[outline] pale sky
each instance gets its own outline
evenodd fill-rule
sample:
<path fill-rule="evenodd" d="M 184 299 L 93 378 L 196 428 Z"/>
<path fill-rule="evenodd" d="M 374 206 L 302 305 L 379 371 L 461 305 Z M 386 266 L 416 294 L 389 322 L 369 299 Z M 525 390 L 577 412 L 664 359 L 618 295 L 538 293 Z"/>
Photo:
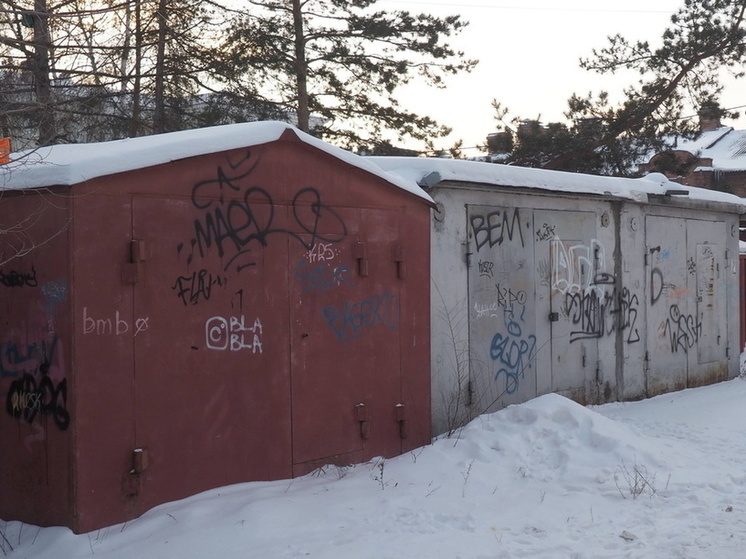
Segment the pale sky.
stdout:
<path fill-rule="evenodd" d="M 428 115 L 455 130 L 450 139 L 436 144 L 446 148 L 454 139 L 462 138 L 466 147 L 484 144 L 486 135 L 495 129 L 494 113 L 490 101 L 495 97 L 511 110 L 512 115 L 527 118 L 541 117 L 542 122 L 561 121 L 571 93 L 605 90 L 612 94 L 635 81 L 635 75 L 598 75 L 579 68 L 578 58 L 590 56 L 592 49 L 606 47 L 608 36 L 619 33 L 631 40 L 644 39 L 656 44 L 674 12 L 683 4 L 683 0 L 627 0 L 623 2 L 602 0 L 438 0 L 380 0 L 376 5 L 383 9 L 401 9 L 413 12 L 428 12 L 438 16 L 459 14 L 471 24 L 452 43 L 480 62 L 472 73 L 450 78 L 445 91 L 414 89 L 399 97 L 409 108 Z M 724 107 L 746 106 L 746 80 L 731 81 L 721 100 Z M 746 121 L 743 117 L 737 122 L 725 122 L 740 128 L 746 127 Z M 467 150 L 466 155 L 477 155 L 476 150 Z"/>

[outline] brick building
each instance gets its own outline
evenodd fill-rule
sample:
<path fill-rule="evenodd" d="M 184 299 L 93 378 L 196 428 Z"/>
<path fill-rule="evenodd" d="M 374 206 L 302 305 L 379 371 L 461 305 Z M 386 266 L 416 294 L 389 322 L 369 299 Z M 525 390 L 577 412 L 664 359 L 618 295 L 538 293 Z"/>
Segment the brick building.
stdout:
<path fill-rule="evenodd" d="M 694 139 L 675 138 L 670 149 L 655 154 L 646 162 L 640 165 L 640 170 L 645 173 L 654 172 L 664 173 L 670 180 L 689 186 L 695 186 L 732 193 L 741 197 L 746 197 L 746 130 L 738 130 L 722 125 L 719 118 L 705 112 L 700 112 L 700 133 Z"/>

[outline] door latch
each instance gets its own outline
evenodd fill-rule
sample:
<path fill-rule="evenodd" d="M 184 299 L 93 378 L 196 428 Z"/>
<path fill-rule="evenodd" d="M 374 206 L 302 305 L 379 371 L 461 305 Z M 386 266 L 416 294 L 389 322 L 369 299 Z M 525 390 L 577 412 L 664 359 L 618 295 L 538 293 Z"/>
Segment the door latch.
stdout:
<path fill-rule="evenodd" d="M 408 435 L 407 430 L 406 413 L 406 409 L 403 403 L 398 403 L 395 407 L 395 415 L 399 428 L 399 435 L 401 439 L 406 439 Z"/>
<path fill-rule="evenodd" d="M 368 409 L 363 402 L 356 404 L 354 413 L 355 419 L 359 424 L 360 434 L 361 439 L 367 440 L 370 436 L 370 423 Z"/>

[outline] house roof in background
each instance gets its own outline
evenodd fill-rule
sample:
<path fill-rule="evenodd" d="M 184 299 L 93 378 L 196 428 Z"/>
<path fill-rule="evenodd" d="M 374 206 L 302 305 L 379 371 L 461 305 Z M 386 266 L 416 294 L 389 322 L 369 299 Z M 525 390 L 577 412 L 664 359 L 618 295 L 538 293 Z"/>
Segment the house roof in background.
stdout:
<path fill-rule="evenodd" d="M 671 145 L 671 149 L 688 152 L 701 159 L 712 159 L 712 165 L 707 167 L 698 167 L 699 170 L 709 169 L 728 172 L 739 171 L 746 171 L 746 130 L 736 130 L 730 127 L 720 127 L 716 129 L 702 132 L 695 138 L 691 139 L 676 138 Z"/>

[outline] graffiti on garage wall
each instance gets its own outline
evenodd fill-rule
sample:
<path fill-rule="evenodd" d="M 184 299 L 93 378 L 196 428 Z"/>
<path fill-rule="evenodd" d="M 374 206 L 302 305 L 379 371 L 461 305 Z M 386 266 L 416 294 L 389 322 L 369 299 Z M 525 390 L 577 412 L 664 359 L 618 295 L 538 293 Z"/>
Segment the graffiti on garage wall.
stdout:
<path fill-rule="evenodd" d="M 600 338 L 612 334 L 615 330 L 620 329 L 626 332 L 625 341 L 630 344 L 636 343 L 641 340 L 638 325 L 639 298 L 626 287 L 620 290 L 616 287 L 614 278 L 606 276 L 598 283 L 592 283 L 591 288 L 576 292 L 566 293 L 564 302 L 563 313 L 576 329 L 572 330 L 570 334 L 570 343 L 583 339 Z M 593 289 L 592 286 L 610 286 L 602 290 Z"/>
<path fill-rule="evenodd" d="M 117 309 L 112 313 L 100 315 L 93 314 L 87 307 L 83 307 L 82 312 L 82 318 L 83 334 L 88 335 L 107 336 L 111 335 L 116 336 L 129 335 L 136 336 L 141 333 L 147 331 L 149 327 L 149 317 L 137 317 L 132 323 L 123 317 Z"/>
<path fill-rule="evenodd" d="M 196 305 L 202 301 L 209 301 L 211 297 L 214 287 L 226 287 L 228 280 L 226 276 L 212 274 L 207 269 L 202 269 L 185 276 L 178 276 L 172 288 L 185 306 Z"/>
<path fill-rule="evenodd" d="M 686 353 L 696 345 L 702 335 L 703 324 L 697 314 L 682 312 L 679 302 L 685 301 L 691 294 L 691 289 L 685 286 L 681 287 L 670 281 L 666 280 L 664 273 L 659 267 L 652 266 L 649 274 L 650 298 L 651 308 L 658 305 L 662 298 L 669 307 L 665 319 L 658 324 L 658 337 L 668 341 L 672 353 L 682 352 Z M 665 261 L 673 257 L 671 250 L 660 246 L 656 246 L 649 249 L 650 255 Z M 691 257 L 686 260 L 687 273 L 691 276 L 695 275 L 697 271 L 697 265 L 695 259 Z M 705 247 L 704 256 L 714 259 L 711 247 Z M 714 285 L 708 285 L 709 289 L 714 289 Z"/>
<path fill-rule="evenodd" d="M 7 414 L 16 420 L 30 424 L 41 419 L 50 418 L 59 430 L 66 430 L 70 423 L 70 414 L 67 408 L 67 380 L 64 376 L 60 343 L 57 334 L 49 334 L 26 343 L 21 343 L 14 341 L 6 341 L 0 344 L 0 361 L 2 365 L 2 376 L 12 378 L 6 396 L 5 406 Z"/>
<path fill-rule="evenodd" d="M 549 258 L 536 264 L 537 286 L 542 285 L 551 292 L 559 320 L 570 326 L 567 342 L 572 344 L 581 340 L 606 337 L 622 330 L 627 345 L 641 342 L 640 295 L 630 288 L 621 286 L 620 282 L 608 268 L 606 248 L 600 240 L 593 238 L 587 241 L 564 241 L 557 234 L 556 224 L 546 221 L 533 229 L 534 242 L 545 244 L 549 251 Z M 536 356 L 538 342 L 533 324 L 533 314 L 526 319 L 526 306 L 529 296 L 525 289 L 516 287 L 514 279 L 524 275 L 506 274 L 487 291 L 481 286 L 482 299 L 473 302 L 472 312 L 475 319 L 493 320 L 497 319 L 500 323 L 494 332 L 488 353 L 494 365 L 495 380 L 503 384 L 506 394 L 512 394 L 518 390 L 527 370 L 531 368 Z M 470 216 L 470 225 L 477 252 L 482 249 L 478 262 L 478 271 L 481 281 L 493 279 L 494 261 L 484 249 L 511 242 L 522 247 L 525 240 L 521 225 L 521 210 L 517 208 L 507 208 Z M 508 253 L 510 258 L 520 258 L 502 266 L 522 268 L 527 265 L 520 251 Z M 525 287 L 525 277 L 520 284 Z M 682 336 L 682 343 L 688 341 Z"/>
<path fill-rule="evenodd" d="M 244 315 L 227 317 L 215 316 L 208 319 L 205 323 L 205 339 L 206 347 L 211 350 L 236 352 L 249 349 L 252 353 L 262 353 L 263 348 L 261 338 L 263 330 L 261 320 L 257 317 L 252 321 L 247 321 Z"/>
<path fill-rule="evenodd" d="M 341 308 L 330 306 L 323 309 L 323 315 L 329 327 L 340 341 L 345 342 L 363 336 L 368 329 L 381 325 L 390 330 L 397 330 L 399 326 L 399 297 L 389 291 L 384 291 L 381 295 L 376 294 L 359 301 L 346 301 Z"/>
<path fill-rule="evenodd" d="M 521 246 L 525 246 L 521 224 L 519 208 L 509 209 L 505 208 L 483 213 L 473 213 L 470 218 L 471 231 L 473 235 L 477 252 L 485 246 L 489 248 L 502 244 L 507 241 L 520 241 Z"/>
<path fill-rule="evenodd" d="M 193 184 L 191 191 L 191 204 L 197 212 L 187 239 L 177 245 L 176 253 L 184 259 L 188 271 L 176 277 L 170 288 L 185 307 L 210 303 L 216 290 L 225 289 L 228 285 L 239 286 L 241 282 L 232 275 L 262 264 L 265 250 L 282 237 L 299 243 L 305 250 L 303 257 L 295 263 L 294 279 L 300 282 L 301 293 L 320 295 L 341 288 L 356 288 L 353 268 L 341 259 L 339 244 L 347 237 L 347 226 L 341 215 L 325 202 L 322 191 L 312 186 L 283 187 L 282 202 L 258 178 L 257 168 L 261 158 L 258 151 L 246 150 L 240 157 L 226 159 L 216 166 L 214 177 Z M 339 307 L 329 305 L 321 309 L 322 318 L 340 341 L 348 341 L 362 336 L 376 324 L 391 329 L 398 329 L 399 311 L 398 296 L 386 291 L 346 301 Z M 227 316 L 217 313 L 205 321 L 205 345 L 209 350 L 230 351 L 248 350 L 254 353 L 263 353 L 261 323 L 248 325 L 243 315 Z M 200 262 L 206 263 L 211 254 L 220 259 L 220 270 L 211 269 L 205 264 L 197 270 L 191 269 Z M 93 332 L 106 331 L 110 324 L 97 318 L 88 328 Z M 245 289 L 241 286 L 237 292 L 242 310 Z M 489 216 L 487 226 L 496 235 L 496 227 Z M 120 318 L 116 316 L 110 320 L 115 331 Z"/>
<path fill-rule="evenodd" d="M 341 264 L 337 266 L 333 266 L 326 262 L 318 264 L 311 265 L 305 260 L 301 260 L 297 263 L 295 274 L 301 283 L 302 287 L 302 292 L 324 293 L 336 287 L 347 285 L 354 288 L 355 284 L 353 281 L 350 268 L 345 264 Z"/>
<path fill-rule="evenodd" d="M 515 310 L 516 304 L 521 310 L 525 309 L 524 304 L 512 303 L 504 311 L 503 316 L 505 329 L 494 334 L 490 348 L 490 356 L 496 367 L 495 381 L 503 381 L 505 393 L 512 394 L 518 390 L 521 380 L 525 378 L 526 369 L 533 369 L 533 361 L 535 357 L 537 340 L 535 334 L 529 334 L 524 331 L 522 312 L 517 314 Z"/>
<path fill-rule="evenodd" d="M 52 422 L 60 431 L 68 430 L 71 418 L 68 408 L 68 389 L 61 343 L 55 327 L 55 316 L 59 306 L 68 299 L 67 281 L 61 278 L 40 283 L 36 269 L 32 266 L 29 272 L 7 271 L 0 272 L 0 283 L 6 287 L 19 288 L 37 288 L 40 298 L 35 304 L 38 309 L 43 309 L 44 318 L 38 317 L 39 322 L 31 318 L 30 323 L 37 323 L 36 327 L 27 324 L 19 330 L 12 330 L 9 336 L 0 342 L 0 382 L 5 381 L 1 386 L 8 388 L 0 393 L 4 396 L 6 413 L 15 420 L 32 426 L 34 433 L 24 437 L 25 446 L 30 450 L 30 442 L 45 439 L 47 421 Z"/>
<path fill-rule="evenodd" d="M 669 340 L 672 354 L 681 350 L 686 353 L 695 346 L 702 334 L 702 324 L 696 314 L 683 314 L 677 304 L 672 304 L 669 308 L 668 316 L 665 321 L 661 322 L 659 329 L 660 336 L 665 337 Z"/>
<path fill-rule="evenodd" d="M 592 238 L 588 244 L 581 242 L 572 244 L 564 242 L 555 234 L 551 239 L 551 266 L 549 270 L 551 277 L 551 292 L 560 294 L 563 298 L 560 309 L 562 317 L 572 324 L 569 341 L 571 343 L 581 340 L 609 336 L 619 329 L 626 333 L 625 341 L 630 344 L 638 343 L 641 339 L 638 320 L 640 300 L 638 295 L 626 287 L 619 287 L 617 279 L 614 274 L 607 271 L 606 249 L 601 241 Z M 544 224 L 544 231 L 554 230 L 550 225 Z"/>
<path fill-rule="evenodd" d="M 503 385 L 503 393 L 512 394 L 519 389 L 527 369 L 532 369 L 536 348 L 536 337 L 526 320 L 526 306 L 528 295 L 524 289 L 511 285 L 509 276 L 503 276 L 497 282 L 494 257 L 490 257 L 490 249 L 510 243 L 516 246 L 525 247 L 526 241 L 523 230 L 524 224 L 527 228 L 530 224 L 522 222 L 520 208 L 489 208 L 482 212 L 472 211 L 469 218 L 470 233 L 474 240 L 475 249 L 480 255 L 477 265 L 480 279 L 488 283 L 482 293 L 481 300 L 475 300 L 473 304 L 474 317 L 478 320 L 497 320 L 502 322 L 490 339 L 489 356 L 494 368 L 494 381 Z M 526 262 L 513 262 L 520 269 Z"/>
<path fill-rule="evenodd" d="M 254 173 L 260 158 L 248 149 L 245 154 L 239 158 L 218 166 L 214 178 L 198 182 L 192 187 L 191 200 L 193 207 L 202 214 L 194 220 L 192 235 L 188 241 L 177 246 L 177 253 L 186 252 L 187 264 L 191 264 L 196 255 L 203 259 L 210 253 L 214 251 L 223 263 L 223 272 L 233 269 L 237 272 L 257 264 L 259 259 L 255 251 L 260 251 L 268 247 L 273 237 L 282 236 L 294 238 L 306 248 L 311 250 L 317 242 L 333 244 L 341 241 L 348 232 L 343 219 L 334 209 L 324 203 L 321 191 L 311 186 L 299 188 L 293 193 L 288 216 L 290 223 L 284 224 L 284 206 L 278 206 L 270 192 L 255 182 Z"/>
<path fill-rule="evenodd" d="M 213 254 L 221 260 L 221 270 L 212 270 L 205 267 L 176 276 L 171 288 L 184 306 L 193 306 L 210 301 L 216 289 L 226 289 L 230 275 L 259 264 L 263 257 L 261 252 L 271 245 L 275 237 L 293 238 L 306 249 L 305 257 L 296 264 L 295 277 L 301 282 L 302 292 L 321 294 L 344 285 L 355 287 L 350 269 L 345 263 L 335 262 L 340 250 L 335 246 L 347 236 L 347 228 L 341 216 L 324 202 L 322 193 L 311 185 L 289 190 L 290 202 L 277 203 L 274 196 L 255 177 L 260 158 L 255 151 L 247 150 L 239 158 L 227 159 L 217 166 L 213 177 L 192 185 L 191 203 L 198 213 L 187 241 L 177 244 L 177 254 L 185 257 L 187 268 Z M 242 316 L 215 316 L 207 319 L 205 326 L 205 345 L 210 350 L 249 350 L 253 353 L 262 353 L 261 322 L 248 326 Z M 326 320 L 331 324 L 344 323 L 345 309 L 335 316 L 330 308 Z M 236 292 L 240 297 L 239 309 L 243 308 L 244 288 Z M 343 329 L 348 331 L 355 320 L 349 319 Z M 339 334 L 346 339 L 349 334 Z"/>
<path fill-rule="evenodd" d="M 9 271 L 0 270 L 0 285 L 11 288 L 30 287 L 36 287 L 38 284 L 36 275 L 36 271 L 32 265 L 30 272 L 21 272 L 13 270 Z"/>

